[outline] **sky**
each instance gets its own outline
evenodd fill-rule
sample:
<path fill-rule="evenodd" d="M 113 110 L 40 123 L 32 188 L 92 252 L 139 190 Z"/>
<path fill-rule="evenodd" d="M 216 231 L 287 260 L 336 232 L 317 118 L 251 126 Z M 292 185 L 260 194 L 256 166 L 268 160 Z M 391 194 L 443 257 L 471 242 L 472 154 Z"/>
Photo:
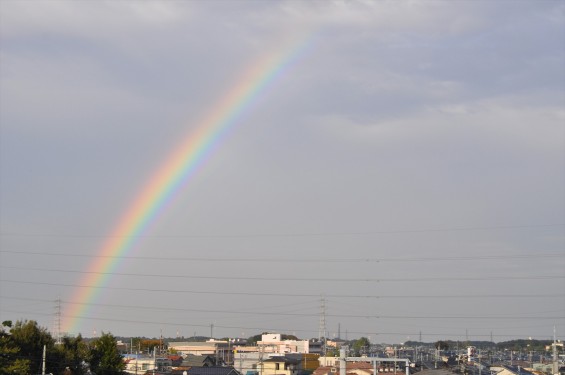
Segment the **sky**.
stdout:
<path fill-rule="evenodd" d="M 55 334 L 163 337 L 249 337 L 266 331 L 293 334 L 301 338 L 367 338 L 374 343 L 401 343 L 406 341 L 546 339 L 565 336 L 565 3 L 557 1 L 201 1 L 0 1 L 0 320 L 35 320 Z M 182 150 L 179 178 L 163 178 L 160 191 L 148 197 L 145 211 L 135 214 L 136 203 Z M 203 147 L 199 152 L 187 146 L 192 142 Z M 126 218 L 139 221 L 127 228 Z"/>

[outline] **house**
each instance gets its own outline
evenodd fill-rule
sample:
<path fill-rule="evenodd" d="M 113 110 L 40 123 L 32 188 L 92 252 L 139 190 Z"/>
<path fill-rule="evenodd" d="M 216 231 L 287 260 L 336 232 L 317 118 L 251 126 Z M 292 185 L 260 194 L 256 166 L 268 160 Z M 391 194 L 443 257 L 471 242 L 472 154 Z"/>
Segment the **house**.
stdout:
<path fill-rule="evenodd" d="M 495 375 L 536 375 L 530 371 L 524 369 L 524 368 L 520 366 L 502 365 L 504 366 L 497 367 L 496 370 L 498 370 Z M 491 367 L 491 371 L 495 368 Z"/>
<path fill-rule="evenodd" d="M 211 339 L 205 342 L 168 342 L 169 349 L 174 349 L 179 354 L 183 355 L 183 356 L 191 354 L 199 356 L 211 356 L 217 359 L 215 364 L 218 365 L 220 361 L 224 363 L 232 363 L 233 358 L 231 342 Z"/>
<path fill-rule="evenodd" d="M 212 366 L 208 367 L 193 367 L 188 370 L 186 375 L 242 375 L 236 370 L 230 366 L 227 367 Z"/>
<path fill-rule="evenodd" d="M 293 353 L 312 353 L 309 340 L 282 340 L 282 334 L 272 334 L 263 334 L 261 340 L 257 342 L 257 346 L 254 351 L 265 353 L 274 353 L 278 354 Z M 238 347 L 237 351 L 250 351 L 250 347 Z"/>
<path fill-rule="evenodd" d="M 374 375 L 374 368 L 372 363 L 366 362 L 346 362 L 346 371 L 347 375 Z M 321 366 L 314 371 L 313 375 L 340 375 L 339 361 L 336 361 L 334 365 L 326 366 Z M 381 363 L 378 368 L 378 373 L 397 373 L 401 375 L 404 373 L 401 369 L 395 367 L 393 362 L 389 363 Z"/>
<path fill-rule="evenodd" d="M 319 367 L 319 360 L 320 356 L 318 354 L 306 353 L 290 353 L 285 355 L 285 357 L 299 361 L 299 370 L 304 370 L 312 372 Z"/>
<path fill-rule="evenodd" d="M 131 374 L 141 374 L 147 371 L 153 371 L 166 372 L 170 371 L 172 367 L 172 363 L 171 359 L 167 358 L 160 358 L 137 356 L 132 356 L 129 358 L 124 359 L 125 364 L 125 368 L 124 372 Z"/>
<path fill-rule="evenodd" d="M 179 355 L 168 355 L 167 358 L 171 360 L 171 365 L 173 368 L 181 365 L 182 361 L 183 361 L 183 357 Z"/>
<path fill-rule="evenodd" d="M 210 355 L 200 355 L 188 354 L 182 361 L 179 367 L 211 367 L 216 366 L 216 358 Z"/>
<path fill-rule="evenodd" d="M 249 372 L 256 372 L 259 364 L 262 360 L 268 358 L 269 356 L 268 354 L 264 354 L 257 352 L 250 352 L 238 351 L 234 353 L 234 360 L 233 365 L 241 374 L 245 374 Z"/>
<path fill-rule="evenodd" d="M 274 356 L 262 361 L 260 371 L 261 375 L 298 375 L 300 368 L 300 359 L 292 358 L 285 356 Z"/>

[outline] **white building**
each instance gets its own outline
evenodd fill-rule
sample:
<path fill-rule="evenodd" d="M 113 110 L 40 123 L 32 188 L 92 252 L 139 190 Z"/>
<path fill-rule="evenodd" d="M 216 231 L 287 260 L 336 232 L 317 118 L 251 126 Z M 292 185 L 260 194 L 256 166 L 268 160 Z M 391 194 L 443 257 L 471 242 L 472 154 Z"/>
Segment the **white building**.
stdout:
<path fill-rule="evenodd" d="M 125 359 L 126 367 L 124 372 L 131 374 L 142 374 L 149 370 L 153 370 L 163 372 L 170 372 L 172 368 L 172 361 L 167 358 L 157 358 L 142 356 L 131 355 Z"/>
<path fill-rule="evenodd" d="M 231 342 L 211 339 L 205 342 L 169 342 L 168 347 L 174 350 L 181 355 L 185 356 L 189 354 L 204 356 L 208 355 L 216 358 L 217 365 L 221 362 L 228 364 L 233 362 Z"/>

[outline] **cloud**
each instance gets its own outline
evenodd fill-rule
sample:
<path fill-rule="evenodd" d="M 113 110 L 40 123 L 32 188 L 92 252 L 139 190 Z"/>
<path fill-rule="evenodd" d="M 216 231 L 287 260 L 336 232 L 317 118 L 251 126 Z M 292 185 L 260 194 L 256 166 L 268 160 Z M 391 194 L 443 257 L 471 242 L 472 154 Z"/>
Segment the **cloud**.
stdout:
<path fill-rule="evenodd" d="M 563 59 L 563 5 L 555 2 L 336 1 L 214 2 L 150 1 L 47 1 L 2 1 L 0 76 L 2 232 L 23 232 L 23 237 L 2 237 L 3 245 L 22 251 L 46 252 L 35 258 L 19 254 L 2 255 L 2 265 L 56 268 L 60 262 L 72 268 L 74 257 L 59 259 L 48 253 L 95 255 L 117 221 L 172 151 L 240 78 L 241 72 L 288 39 L 313 41 L 223 139 L 202 167 L 138 242 L 123 267 L 138 277 L 114 275 L 116 283 L 143 288 L 171 288 L 171 278 L 143 276 L 159 267 L 172 274 L 258 275 L 266 280 L 231 281 L 174 279 L 174 288 L 189 285 L 201 290 L 245 290 L 267 294 L 298 289 L 316 295 L 326 292 L 404 295 L 428 292 L 428 287 L 447 295 L 475 289 L 481 281 L 402 283 L 271 281 L 268 276 L 287 271 L 275 257 L 312 258 L 431 257 L 496 254 L 512 256 L 530 254 L 532 249 L 559 252 L 563 247 L 562 227 L 534 225 L 563 223 Z M 346 277 L 459 275 L 462 264 L 444 260 L 424 264 L 410 261 L 386 264 L 292 263 L 293 272 L 319 278 L 335 275 Z M 146 304 L 148 294 L 168 306 L 183 308 L 187 300 L 225 313 L 213 314 L 218 326 L 237 326 L 228 335 L 254 324 L 247 318 L 229 318 L 227 311 L 260 305 L 254 295 L 237 299 L 168 293 L 130 292 L 105 290 L 103 300 L 117 304 L 132 297 Z M 499 273 L 558 272 L 564 264 L 549 257 L 521 263 L 521 258 L 510 264 L 482 259 L 464 269 L 465 275 L 483 277 Z M 354 308 L 400 314 L 411 310 L 410 301 L 391 301 L 386 305 L 337 298 L 330 308 L 347 310 Z M 1 284 L 2 295 L 56 299 L 55 292 L 70 295 L 73 288 L 20 284 L 13 289 Z M 383 339 L 398 342 L 407 323 L 412 331 L 434 326 L 434 334 L 458 333 L 458 323 L 387 321 L 394 333 Z M 98 308 L 108 319 L 105 330 L 121 334 L 151 334 L 158 324 L 124 326 L 122 311 Z M 493 293 L 510 294 L 516 285 L 527 291 L 544 289 L 557 293 L 555 280 L 499 280 L 491 286 Z M 76 285 L 91 257 L 76 262 L 76 273 L 34 276 L 9 271 L 11 281 L 54 280 Z M 318 327 L 318 301 L 311 300 L 303 308 L 313 314 L 302 319 L 285 319 L 282 328 L 304 330 L 303 338 Z M 162 318 L 170 325 L 207 327 L 212 314 L 189 313 Z M 264 258 L 265 262 L 207 263 L 169 260 L 201 256 Z M 432 298 L 424 312 L 432 314 L 436 306 L 447 306 L 451 315 L 462 315 L 461 305 Z M 381 330 L 380 322 L 348 319 L 349 331 Z M 499 321 L 468 323 L 479 329 L 498 327 Z M 134 257 L 157 255 L 169 259 L 151 263 Z M 266 312 L 282 302 L 263 298 Z M 510 335 L 524 333 L 504 324 L 499 329 Z M 503 307 L 524 308 L 516 298 Z M 153 321 L 148 309 L 139 309 L 145 320 Z M 88 321 L 81 327 L 85 332 L 98 322 Z"/>
<path fill-rule="evenodd" d="M 8 1 L 3 4 L 3 10 L 11 15 L 3 19 L 3 33 L 6 38 L 24 37 L 39 34 L 72 35 L 84 38 L 102 38 L 108 42 L 119 39 L 129 32 L 144 32 L 186 19 L 190 14 L 186 6 L 180 7 L 177 2 L 147 1 L 142 2 L 132 1 L 115 2 L 111 1 L 102 1 L 94 3 L 86 2 L 77 2 L 62 0 L 56 0 L 48 2 L 30 2 Z"/>

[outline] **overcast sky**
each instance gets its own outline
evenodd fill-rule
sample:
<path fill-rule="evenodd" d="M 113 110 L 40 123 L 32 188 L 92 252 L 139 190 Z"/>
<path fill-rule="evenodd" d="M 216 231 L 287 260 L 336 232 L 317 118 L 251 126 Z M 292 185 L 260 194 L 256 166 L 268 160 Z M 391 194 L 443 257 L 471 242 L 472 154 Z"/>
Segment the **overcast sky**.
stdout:
<path fill-rule="evenodd" d="M 365 335 L 374 343 L 413 340 L 504 340 L 529 337 L 541 339 L 565 335 L 565 3 L 558 1 L 123 1 L 0 1 L 0 230 L 0 320 L 32 319 L 56 331 L 59 312 L 63 323 L 78 318 L 74 332 L 89 337 L 102 331 L 121 336 L 205 336 L 226 337 L 247 337 L 266 331 L 294 334 L 301 338 L 318 337 L 323 310 L 328 337 L 357 338 Z M 97 298 L 89 301 L 80 317 L 72 316 L 73 298 L 101 248 L 133 201 L 168 159 L 250 67 L 265 56 L 278 52 L 288 40 L 306 45 L 290 66 L 260 92 L 255 102 L 223 136 L 201 166 L 121 259 Z"/>

